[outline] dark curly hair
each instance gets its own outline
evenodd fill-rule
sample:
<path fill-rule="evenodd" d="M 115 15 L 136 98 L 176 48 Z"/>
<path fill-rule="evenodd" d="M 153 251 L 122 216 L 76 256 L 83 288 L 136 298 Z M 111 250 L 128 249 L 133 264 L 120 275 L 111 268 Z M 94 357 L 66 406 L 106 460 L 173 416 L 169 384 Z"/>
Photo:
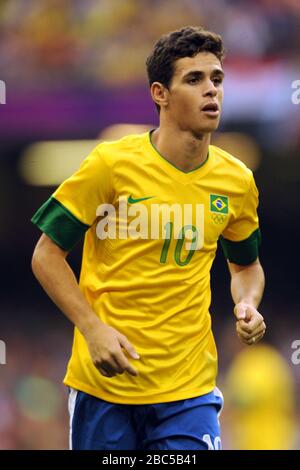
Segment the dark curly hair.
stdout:
<path fill-rule="evenodd" d="M 169 88 L 174 72 L 174 64 L 176 60 L 186 57 L 192 57 L 200 52 L 212 52 L 222 63 L 224 58 L 224 49 L 221 36 L 213 32 L 206 30 L 201 27 L 187 26 L 169 33 L 161 37 L 155 44 L 152 52 L 146 60 L 147 73 L 150 86 L 156 81 L 161 83 L 167 88 Z M 159 107 L 156 103 L 156 106 L 159 112 Z"/>

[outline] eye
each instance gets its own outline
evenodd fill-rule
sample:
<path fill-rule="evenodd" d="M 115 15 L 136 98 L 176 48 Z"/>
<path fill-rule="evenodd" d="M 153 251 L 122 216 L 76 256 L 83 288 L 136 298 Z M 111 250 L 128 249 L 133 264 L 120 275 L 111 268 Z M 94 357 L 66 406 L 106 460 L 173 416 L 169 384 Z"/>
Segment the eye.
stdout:
<path fill-rule="evenodd" d="M 216 77 L 211 81 L 213 81 L 215 85 L 217 85 L 221 84 L 223 80 L 222 79 L 221 77 Z"/>
<path fill-rule="evenodd" d="M 189 79 L 188 78 L 188 83 L 193 85 L 194 84 L 198 83 L 199 82 L 199 78 L 194 77 Z"/>

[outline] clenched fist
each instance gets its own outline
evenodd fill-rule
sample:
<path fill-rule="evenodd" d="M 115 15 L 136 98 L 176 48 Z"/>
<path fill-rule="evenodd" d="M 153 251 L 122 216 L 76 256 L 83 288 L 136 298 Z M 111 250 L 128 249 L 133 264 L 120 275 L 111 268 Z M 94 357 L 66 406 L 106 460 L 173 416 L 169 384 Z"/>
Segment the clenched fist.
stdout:
<path fill-rule="evenodd" d="M 263 316 L 251 305 L 246 303 L 241 302 L 236 304 L 234 309 L 234 313 L 237 319 L 236 326 L 237 335 L 242 341 L 248 345 L 252 345 L 257 342 L 263 337 L 265 333 L 266 327 Z"/>

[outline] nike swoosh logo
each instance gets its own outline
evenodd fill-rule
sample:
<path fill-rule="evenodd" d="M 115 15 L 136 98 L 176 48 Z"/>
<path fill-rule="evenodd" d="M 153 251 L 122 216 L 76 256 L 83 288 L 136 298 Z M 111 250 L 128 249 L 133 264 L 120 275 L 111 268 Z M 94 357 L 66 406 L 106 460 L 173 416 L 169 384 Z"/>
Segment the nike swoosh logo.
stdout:
<path fill-rule="evenodd" d="M 140 198 L 134 199 L 131 194 L 130 197 L 128 199 L 128 203 L 131 204 L 137 203 L 139 202 L 153 198 L 155 196 Z"/>

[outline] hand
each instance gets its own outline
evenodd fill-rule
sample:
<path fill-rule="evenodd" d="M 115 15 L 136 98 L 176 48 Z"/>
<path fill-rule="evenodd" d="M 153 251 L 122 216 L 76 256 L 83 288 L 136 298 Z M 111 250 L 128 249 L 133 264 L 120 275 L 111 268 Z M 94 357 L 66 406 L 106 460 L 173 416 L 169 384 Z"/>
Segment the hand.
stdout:
<path fill-rule="evenodd" d="M 122 347 L 127 351 L 132 358 L 139 359 L 139 356 L 131 344 L 124 335 L 106 324 L 100 322 L 86 333 L 85 336 L 92 359 L 93 363 L 103 376 L 108 377 L 112 377 L 118 374 L 122 374 L 126 372 L 133 376 L 137 376 L 138 372 L 133 368 L 124 354 L 121 348 Z"/>
<path fill-rule="evenodd" d="M 234 313 L 237 319 L 236 326 L 237 335 L 244 343 L 248 345 L 252 345 L 258 342 L 263 337 L 265 333 L 266 327 L 263 316 L 251 305 L 243 302 L 239 302 L 241 303 L 236 304 L 234 309 Z"/>

